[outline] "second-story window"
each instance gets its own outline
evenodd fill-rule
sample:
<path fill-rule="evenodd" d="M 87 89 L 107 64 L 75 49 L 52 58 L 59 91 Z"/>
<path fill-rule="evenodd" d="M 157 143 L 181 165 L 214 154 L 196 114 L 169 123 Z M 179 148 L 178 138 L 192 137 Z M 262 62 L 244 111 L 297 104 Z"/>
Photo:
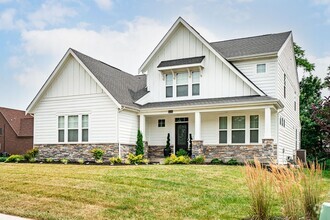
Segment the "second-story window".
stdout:
<path fill-rule="evenodd" d="M 173 97 L 173 74 L 166 74 L 166 95 L 167 99 L 169 97 Z"/>
<path fill-rule="evenodd" d="M 176 95 L 177 97 L 188 96 L 188 73 L 177 73 L 176 80 Z"/>
<path fill-rule="evenodd" d="M 200 95 L 200 73 L 198 72 L 192 72 L 192 94 L 193 96 Z"/>
<path fill-rule="evenodd" d="M 266 73 L 266 64 L 257 64 L 256 68 L 256 72 L 259 73 Z"/>

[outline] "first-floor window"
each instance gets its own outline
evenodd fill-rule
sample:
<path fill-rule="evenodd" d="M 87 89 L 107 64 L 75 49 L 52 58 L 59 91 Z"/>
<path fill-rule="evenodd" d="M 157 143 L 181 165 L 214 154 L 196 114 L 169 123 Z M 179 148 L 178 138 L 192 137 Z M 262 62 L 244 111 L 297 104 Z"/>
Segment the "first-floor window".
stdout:
<path fill-rule="evenodd" d="M 258 143 L 259 141 L 259 116 L 257 115 L 251 115 L 250 118 L 250 143 Z"/>
<path fill-rule="evenodd" d="M 165 119 L 159 119 L 158 122 L 158 127 L 165 127 Z"/>
<path fill-rule="evenodd" d="M 68 142 L 78 142 L 78 115 L 71 115 L 73 116 L 68 116 Z"/>
<path fill-rule="evenodd" d="M 58 119 L 58 142 L 64 142 L 64 135 L 65 131 L 64 124 L 65 123 L 64 120 L 64 116 L 59 116 Z"/>
<path fill-rule="evenodd" d="M 219 143 L 227 143 L 227 117 L 220 117 L 219 120 Z"/>
<path fill-rule="evenodd" d="M 232 119 L 232 143 L 245 143 L 245 116 L 233 116 Z"/>
<path fill-rule="evenodd" d="M 89 127 L 88 120 L 89 122 L 88 117 L 89 119 L 88 115 L 82 115 L 82 142 L 88 142 L 88 133 Z"/>

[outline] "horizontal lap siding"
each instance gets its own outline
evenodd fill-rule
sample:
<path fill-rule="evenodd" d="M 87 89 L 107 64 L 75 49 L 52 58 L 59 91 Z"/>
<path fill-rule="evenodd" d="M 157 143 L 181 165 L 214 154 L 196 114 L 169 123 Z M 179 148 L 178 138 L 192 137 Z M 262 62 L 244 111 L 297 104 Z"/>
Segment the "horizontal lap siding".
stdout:
<path fill-rule="evenodd" d="M 128 111 L 123 111 L 119 113 L 119 135 L 120 143 L 123 144 L 135 144 L 137 138 L 138 122 L 138 118 L 137 113 Z"/>

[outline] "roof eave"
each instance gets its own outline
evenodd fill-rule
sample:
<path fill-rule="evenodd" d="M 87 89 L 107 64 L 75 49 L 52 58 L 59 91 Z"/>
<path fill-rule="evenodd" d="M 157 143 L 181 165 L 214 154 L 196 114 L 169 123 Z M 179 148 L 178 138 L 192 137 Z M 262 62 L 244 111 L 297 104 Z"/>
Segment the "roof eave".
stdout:
<path fill-rule="evenodd" d="M 270 53 L 266 53 L 250 55 L 244 56 L 228 57 L 227 60 L 232 61 L 248 60 L 252 59 L 269 58 L 274 58 L 278 56 L 278 52 L 272 52 Z"/>

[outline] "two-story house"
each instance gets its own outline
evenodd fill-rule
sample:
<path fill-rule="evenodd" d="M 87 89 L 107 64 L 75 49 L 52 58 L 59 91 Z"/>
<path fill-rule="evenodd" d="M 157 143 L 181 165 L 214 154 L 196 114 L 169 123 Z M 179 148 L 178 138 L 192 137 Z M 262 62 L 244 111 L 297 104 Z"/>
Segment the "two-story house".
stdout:
<path fill-rule="evenodd" d="M 288 32 L 222 41 L 210 43 L 183 19 L 179 18 L 140 67 L 138 75 L 131 75 L 98 60 L 94 59 L 75 50 L 69 49 L 27 109 L 27 113 L 33 114 L 35 122 L 34 139 L 34 146 L 39 148 L 41 158 L 51 157 L 56 159 L 67 158 L 72 160 L 81 158 L 90 159 L 90 150 L 98 146 L 106 151 L 106 157 L 116 156 L 125 157 L 128 152 L 134 152 L 137 130 L 140 129 L 144 138 L 147 156 L 154 162 L 164 157 L 163 152 L 169 132 L 174 153 L 182 148 L 187 150 L 191 144 L 193 156 L 204 155 L 208 161 L 216 157 L 224 160 L 235 158 L 241 161 L 252 159 L 256 157 L 267 160 L 274 159 L 279 163 L 285 163 L 288 157 L 292 158 L 299 147 L 300 137 L 299 104 L 299 86 L 293 48 L 292 32 Z"/>

